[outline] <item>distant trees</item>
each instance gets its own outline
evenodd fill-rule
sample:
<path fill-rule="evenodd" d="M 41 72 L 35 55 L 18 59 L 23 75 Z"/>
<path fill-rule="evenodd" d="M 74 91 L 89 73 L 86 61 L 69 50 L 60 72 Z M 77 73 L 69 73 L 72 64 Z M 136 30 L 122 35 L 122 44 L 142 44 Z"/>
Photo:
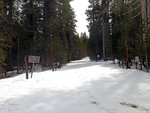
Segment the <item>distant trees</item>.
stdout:
<path fill-rule="evenodd" d="M 0 67 L 2 67 L 6 70 L 11 70 L 19 68 L 24 66 L 24 55 L 36 55 L 41 56 L 41 65 L 44 67 L 48 67 L 52 66 L 51 60 L 53 55 L 53 62 L 58 62 L 62 64 L 66 63 L 72 60 L 81 59 L 87 55 L 86 45 L 81 38 L 80 39 L 75 30 L 76 24 L 75 15 L 73 10 L 70 4 L 71 0 L 10 0 L 8 1 L 4 0 L 0 0 L 0 29 Z"/>
<path fill-rule="evenodd" d="M 84 50 L 86 54 L 86 56 L 89 56 L 89 38 L 85 32 L 80 34 L 80 39 L 82 40 L 83 44 L 85 50 Z"/>
<path fill-rule="evenodd" d="M 96 60 L 98 54 L 101 55 L 102 58 L 103 53 L 102 55 L 103 51 L 103 46 L 102 48 L 103 44 L 102 25 L 102 21 L 101 6 L 99 2 L 101 1 L 97 0 L 89 0 L 90 5 L 89 6 L 88 11 L 87 9 L 86 13 L 88 17 L 87 19 L 89 22 L 89 32 L 90 34 L 89 39 L 90 37 L 89 42 L 89 55 L 92 60 Z"/>
<path fill-rule="evenodd" d="M 127 58 L 125 57 L 127 53 L 126 52 L 127 46 L 129 50 L 129 57 L 133 58 L 136 56 L 137 56 L 141 55 L 140 50 L 142 53 L 141 49 L 143 48 L 139 48 L 142 43 L 141 41 L 142 39 L 142 32 L 143 34 L 142 27 L 142 19 L 140 13 L 141 12 L 140 1 L 132 0 L 134 1 L 128 2 L 118 2 L 118 10 L 117 7 L 116 8 L 115 3 L 117 3 L 117 1 L 114 1 L 112 6 L 112 10 L 113 9 L 111 14 L 112 16 L 112 35 L 112 42 L 114 43 L 111 43 L 117 47 L 115 48 L 113 48 L 114 53 L 114 57 L 116 57 L 120 59 Z M 118 33 L 119 37 L 116 35 L 117 36 L 113 36 Z M 122 53 L 118 53 L 122 51 Z"/>
<path fill-rule="evenodd" d="M 150 58 L 149 49 L 149 41 L 150 39 L 149 32 L 145 40 L 143 40 L 144 29 L 145 25 L 142 23 L 146 23 L 143 21 L 148 21 L 143 19 L 141 15 L 141 1 L 135 0 L 111 0 L 113 1 L 107 0 L 89 0 L 90 5 L 86 13 L 88 17 L 87 20 L 89 21 L 89 25 L 90 39 L 89 44 L 90 50 L 89 55 L 91 59 L 96 60 L 96 56 L 99 54 L 104 60 L 107 58 L 113 58 L 113 59 L 117 58 L 124 61 L 128 61 L 129 58 L 133 59 L 136 57 L 134 56 L 139 56 L 141 60 L 141 61 L 145 62 L 145 54 L 147 51 L 149 60 Z M 147 49 L 145 51 L 144 47 L 144 43 L 148 44 L 146 45 Z"/>

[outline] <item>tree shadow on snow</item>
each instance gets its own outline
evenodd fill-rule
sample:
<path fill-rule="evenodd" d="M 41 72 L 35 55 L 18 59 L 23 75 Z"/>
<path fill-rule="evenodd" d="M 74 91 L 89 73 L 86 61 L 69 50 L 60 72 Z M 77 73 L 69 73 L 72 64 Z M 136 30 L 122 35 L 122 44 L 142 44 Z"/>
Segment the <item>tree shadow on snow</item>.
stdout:
<path fill-rule="evenodd" d="M 118 108 L 118 106 L 122 108 L 125 112 L 126 113 L 128 112 L 128 108 L 125 108 L 119 104 L 122 100 L 125 101 L 135 102 L 140 104 L 139 102 L 143 100 L 144 96 L 146 104 L 150 103 L 149 102 L 147 97 L 150 97 L 148 92 L 150 92 L 150 89 L 141 89 L 141 85 L 143 84 L 148 85 L 150 82 L 150 78 L 147 73 L 142 72 L 133 70 L 130 70 L 118 69 L 117 65 L 110 64 L 103 62 L 83 62 L 75 63 L 73 65 L 69 65 L 59 70 L 60 71 L 76 69 L 80 68 L 84 68 L 92 66 L 99 66 L 109 68 L 113 70 L 119 70 L 119 73 L 113 73 L 108 76 L 103 76 L 95 80 L 84 82 L 82 86 L 77 88 L 78 89 L 66 90 L 57 90 L 59 89 L 53 90 L 44 88 L 40 89 L 34 89 L 30 94 L 21 96 L 6 100 L 4 102 L 0 103 L 0 113 L 121 113 L 120 108 Z M 136 110 L 132 109 L 130 111 L 136 113 Z M 96 103 L 97 104 L 92 104 L 92 103 Z"/>

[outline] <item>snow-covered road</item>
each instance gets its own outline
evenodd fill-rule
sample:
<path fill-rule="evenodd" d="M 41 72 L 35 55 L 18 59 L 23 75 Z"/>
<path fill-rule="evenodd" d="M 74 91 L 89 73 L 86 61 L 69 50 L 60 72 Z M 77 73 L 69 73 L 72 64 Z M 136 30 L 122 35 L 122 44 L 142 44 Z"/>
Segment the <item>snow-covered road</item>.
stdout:
<path fill-rule="evenodd" d="M 150 73 L 143 72 L 136 70 L 128 70 L 119 68 L 118 65 L 112 64 L 109 62 L 93 62 L 88 60 L 90 59 L 86 58 L 85 59 L 77 61 L 72 62 L 55 72 L 50 71 L 40 72 L 34 73 L 33 78 L 28 80 L 25 79 L 25 74 L 20 75 L 12 78 L 0 80 L 0 113 L 150 113 Z"/>

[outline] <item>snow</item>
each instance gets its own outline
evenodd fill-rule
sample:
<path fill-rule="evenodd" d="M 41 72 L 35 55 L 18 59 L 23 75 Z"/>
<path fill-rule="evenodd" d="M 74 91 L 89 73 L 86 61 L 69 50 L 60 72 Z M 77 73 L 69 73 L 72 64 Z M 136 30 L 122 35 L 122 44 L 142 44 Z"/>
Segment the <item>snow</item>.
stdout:
<path fill-rule="evenodd" d="M 89 58 L 84 58 L 84 59 L 72 62 L 63 67 L 63 68 L 53 72 L 51 70 L 42 72 L 35 72 L 32 79 L 26 80 L 25 78 L 25 74 L 20 75 L 12 78 L 6 79 L 0 79 L 0 113 L 150 113 L 150 74 L 142 71 L 134 70 L 129 69 L 129 70 L 119 68 L 118 65 L 112 64 L 109 62 L 98 62 L 90 61 Z M 136 105 L 136 109 L 130 105 Z"/>

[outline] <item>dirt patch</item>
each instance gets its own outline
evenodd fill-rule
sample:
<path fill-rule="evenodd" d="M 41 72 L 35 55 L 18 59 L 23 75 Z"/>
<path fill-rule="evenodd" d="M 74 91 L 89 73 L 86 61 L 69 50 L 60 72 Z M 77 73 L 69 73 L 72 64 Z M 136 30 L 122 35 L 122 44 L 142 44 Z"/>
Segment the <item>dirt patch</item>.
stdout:
<path fill-rule="evenodd" d="M 148 109 L 142 106 L 134 104 L 123 102 L 122 102 L 119 104 L 126 106 L 137 109 L 144 111 L 150 111 L 150 109 Z"/>
<path fill-rule="evenodd" d="M 96 101 L 91 101 L 91 104 L 99 105 L 98 104 Z"/>

